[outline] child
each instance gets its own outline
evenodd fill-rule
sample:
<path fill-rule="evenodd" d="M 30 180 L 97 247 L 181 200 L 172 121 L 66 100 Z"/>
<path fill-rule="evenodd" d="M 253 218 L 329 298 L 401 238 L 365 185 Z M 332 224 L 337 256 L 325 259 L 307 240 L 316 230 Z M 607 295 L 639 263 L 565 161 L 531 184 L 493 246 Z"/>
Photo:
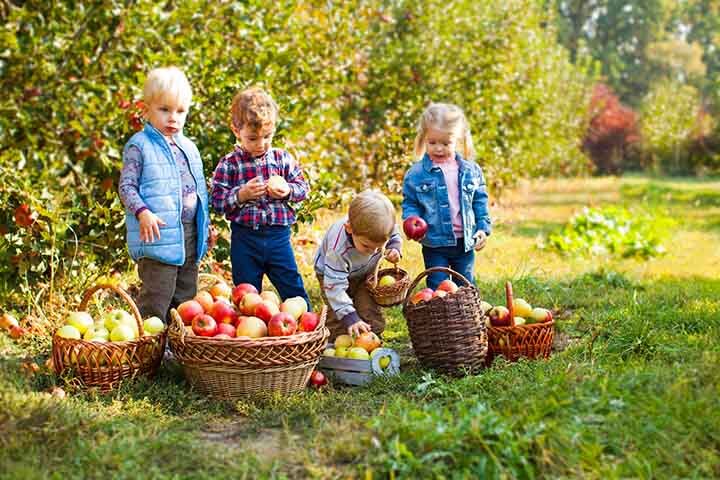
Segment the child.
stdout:
<path fill-rule="evenodd" d="M 138 263 L 138 273 L 142 283 L 138 303 L 142 317 L 156 316 L 167 321 L 169 308 L 194 297 L 197 293 L 198 265 L 206 252 L 209 226 L 208 197 L 201 158 L 196 145 L 182 133 L 192 98 L 190 86 L 184 72 L 174 67 L 153 69 L 148 75 L 143 89 L 145 126 L 128 141 L 123 151 L 123 166 L 119 183 L 119 193 L 126 210 L 127 243 L 131 257 Z"/>
<path fill-rule="evenodd" d="M 473 162 L 474 150 L 467 121 L 461 109 L 454 105 L 435 103 L 427 107 L 420 118 L 415 144 L 415 154 L 420 160 L 413 165 L 405 176 L 403 186 L 402 217 L 419 216 L 428 223 L 428 231 L 421 241 L 425 268 L 441 266 L 450 268 L 462 274 L 469 281 L 474 283 L 474 251 L 483 249 L 491 232 L 491 222 L 488 210 L 488 197 L 481 167 Z M 434 289 L 449 275 L 442 272 L 435 272 L 428 275 L 427 286 Z"/>
<path fill-rule="evenodd" d="M 365 285 L 365 279 L 381 259 L 381 248 L 385 246 L 385 259 L 396 264 L 400 258 L 402 242 L 396 225 L 394 208 L 388 198 L 378 192 L 366 191 L 356 196 L 350 204 L 348 216 L 334 223 L 325 235 L 315 256 L 314 266 L 325 302 L 330 306 L 326 324 L 330 330 L 332 339 L 343 333 L 354 335 L 371 330 L 380 336 L 384 330 L 385 322 L 380 307 L 370 295 Z"/>
<path fill-rule="evenodd" d="M 231 128 L 239 143 L 235 150 L 220 160 L 214 172 L 211 199 L 214 210 L 224 214 L 231 223 L 231 258 L 233 283 L 249 283 L 261 291 L 263 275 L 267 275 L 283 300 L 290 297 L 301 296 L 310 304 L 302 279 L 298 271 L 290 240 L 290 227 L 295 221 L 294 211 L 289 202 L 299 203 L 306 198 L 309 188 L 301 170 L 291 154 L 281 149 L 272 148 L 271 144 L 278 120 L 278 107 L 271 97 L 260 88 L 251 88 L 237 94 L 231 103 Z"/>

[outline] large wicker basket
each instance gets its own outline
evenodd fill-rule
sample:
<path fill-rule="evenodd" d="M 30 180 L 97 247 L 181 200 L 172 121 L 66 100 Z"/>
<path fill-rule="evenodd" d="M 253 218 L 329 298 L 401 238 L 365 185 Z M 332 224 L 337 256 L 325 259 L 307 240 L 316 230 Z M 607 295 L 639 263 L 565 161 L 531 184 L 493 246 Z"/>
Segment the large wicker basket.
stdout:
<path fill-rule="evenodd" d="M 505 286 L 507 307 L 510 313 L 510 326 L 489 326 L 488 331 L 489 349 L 488 364 L 491 364 L 494 358 L 501 355 L 510 361 L 515 361 L 522 357 L 532 359 L 550 357 L 554 335 L 554 319 L 546 322 L 520 325 L 516 325 L 514 321 L 513 295 L 511 282 L 507 281 Z"/>
<path fill-rule="evenodd" d="M 218 399 L 233 400 L 251 395 L 278 392 L 285 394 L 303 390 L 324 349 L 330 334 L 325 325 L 327 310 L 323 306 L 318 327 L 313 332 L 303 332 L 288 336 L 275 337 L 218 339 L 213 337 L 201 337 L 187 334 L 182 321 L 175 309 L 171 310 L 172 321 L 169 331 L 170 346 L 189 383 L 200 391 Z"/>
<path fill-rule="evenodd" d="M 96 292 L 106 290 L 112 291 L 126 302 L 138 326 L 139 337 L 133 341 L 113 342 L 97 342 L 64 338 L 57 335 L 53 336 L 52 347 L 53 366 L 58 375 L 68 374 L 76 377 L 85 388 L 96 387 L 103 391 L 110 391 L 122 381 L 134 378 L 139 375 L 153 376 L 157 372 L 162 360 L 167 335 L 165 331 L 157 335 L 145 336 L 141 315 L 135 303 L 126 291 L 112 284 L 98 284 L 86 290 L 78 310 L 85 311 L 91 298 Z"/>
<path fill-rule="evenodd" d="M 486 327 L 483 321 L 478 291 L 465 277 L 451 269 L 442 267 L 433 267 L 422 272 L 413 282 L 409 289 L 403 305 L 403 313 L 407 323 L 414 352 L 422 366 L 453 374 L 458 374 L 474 371 L 484 366 L 488 348 Z M 455 293 L 414 304 L 409 302 L 413 291 L 424 276 L 437 271 L 445 272 L 461 280 L 463 284 Z"/>
<path fill-rule="evenodd" d="M 367 277 L 365 281 L 366 286 L 371 296 L 378 305 L 385 307 L 395 306 L 401 304 L 405 298 L 410 284 L 410 280 L 408 272 L 398 267 L 396 264 L 394 268 L 387 268 L 380 270 L 379 267 L 382 261 L 382 257 L 377 263 L 374 272 Z M 384 286 L 378 286 L 379 279 L 386 275 L 390 275 L 395 278 L 395 284 Z"/>

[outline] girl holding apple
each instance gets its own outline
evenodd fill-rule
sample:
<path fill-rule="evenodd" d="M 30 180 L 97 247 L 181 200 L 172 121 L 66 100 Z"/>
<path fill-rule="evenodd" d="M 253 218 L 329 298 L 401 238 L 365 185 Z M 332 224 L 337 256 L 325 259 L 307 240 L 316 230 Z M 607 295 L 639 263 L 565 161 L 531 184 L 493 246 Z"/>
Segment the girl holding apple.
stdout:
<path fill-rule="evenodd" d="M 491 232 L 491 221 L 488 209 L 488 196 L 482 169 L 473 161 L 474 149 L 467 120 L 462 110 L 453 104 L 432 103 L 425 109 L 419 121 L 414 147 L 415 156 L 420 159 L 406 173 L 403 183 L 402 217 L 408 225 L 419 217 L 427 223 L 427 230 L 421 238 L 415 238 L 421 242 L 425 267 L 448 267 L 462 274 L 465 278 L 474 283 L 474 252 L 483 249 Z M 434 272 L 427 276 L 428 287 L 434 289 L 448 276 L 442 272 Z"/>

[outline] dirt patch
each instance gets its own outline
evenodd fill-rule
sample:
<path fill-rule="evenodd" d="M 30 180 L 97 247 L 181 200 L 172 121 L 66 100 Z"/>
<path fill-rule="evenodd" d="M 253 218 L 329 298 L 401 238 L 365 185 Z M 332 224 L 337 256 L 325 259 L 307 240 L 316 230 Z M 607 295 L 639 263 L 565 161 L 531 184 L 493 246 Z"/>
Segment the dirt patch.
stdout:
<path fill-rule="evenodd" d="M 241 449 L 254 455 L 254 457 L 264 463 L 271 463 L 276 460 L 280 460 L 284 453 L 284 448 L 287 444 L 285 432 L 279 429 L 263 429 L 259 431 L 249 430 L 247 420 L 240 420 L 221 423 L 209 424 L 204 431 L 200 432 L 199 437 L 205 440 L 222 444 L 227 447 Z"/>

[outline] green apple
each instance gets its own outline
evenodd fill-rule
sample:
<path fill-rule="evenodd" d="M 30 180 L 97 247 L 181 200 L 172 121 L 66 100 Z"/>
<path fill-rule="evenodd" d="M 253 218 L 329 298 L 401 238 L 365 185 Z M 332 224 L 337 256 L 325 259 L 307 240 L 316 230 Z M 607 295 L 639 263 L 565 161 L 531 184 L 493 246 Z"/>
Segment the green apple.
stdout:
<path fill-rule="evenodd" d="M 335 357 L 342 358 L 347 358 L 348 351 L 348 347 L 340 346 L 335 348 Z"/>
<path fill-rule="evenodd" d="M 120 309 L 115 309 L 105 314 L 104 319 L 104 325 L 107 330 L 111 332 L 115 329 L 118 325 L 123 324 L 130 326 L 135 331 L 137 337 L 137 332 L 138 328 L 134 317 L 129 313 L 124 310 Z"/>
<path fill-rule="evenodd" d="M 160 318 L 156 316 L 153 316 L 146 319 L 143 324 L 144 332 L 151 335 L 156 335 L 162 332 L 165 328 L 164 324 Z"/>
<path fill-rule="evenodd" d="M 75 327 L 71 325 L 65 325 L 59 329 L 55 334 L 63 338 L 74 339 L 80 339 L 81 337 L 80 331 Z"/>
<path fill-rule="evenodd" d="M 381 277 L 378 283 L 378 286 L 383 287 L 390 286 L 396 283 L 396 280 L 394 276 L 390 275 L 383 275 L 385 276 Z"/>
<path fill-rule="evenodd" d="M 364 348 L 358 347 L 351 347 L 347 353 L 347 358 L 359 360 L 370 360 L 370 355 Z"/>
<path fill-rule="evenodd" d="M 550 311 L 544 308 L 536 307 L 531 311 L 530 319 L 532 323 L 543 323 L 552 320 L 552 315 Z"/>
<path fill-rule="evenodd" d="M 323 355 L 324 356 L 328 357 L 332 357 L 336 356 L 336 352 L 334 348 L 328 348 L 324 350 Z"/>
<path fill-rule="evenodd" d="M 87 329 L 83 335 L 83 339 L 88 340 L 92 338 L 102 338 L 109 339 L 110 332 L 103 326 L 98 326 L 94 324 Z"/>
<path fill-rule="evenodd" d="M 83 335 L 93 324 L 93 319 L 87 312 L 81 311 L 76 311 L 69 314 L 67 318 L 65 323 L 74 327 Z"/>
<path fill-rule="evenodd" d="M 514 318 L 514 322 L 516 326 L 521 325 L 525 325 L 526 323 L 526 319 L 522 317 L 516 316 Z"/>
<path fill-rule="evenodd" d="M 119 324 L 111 331 L 110 336 L 110 340 L 114 342 L 127 341 L 134 340 L 137 336 L 135 332 L 129 325 L 123 324 Z"/>

